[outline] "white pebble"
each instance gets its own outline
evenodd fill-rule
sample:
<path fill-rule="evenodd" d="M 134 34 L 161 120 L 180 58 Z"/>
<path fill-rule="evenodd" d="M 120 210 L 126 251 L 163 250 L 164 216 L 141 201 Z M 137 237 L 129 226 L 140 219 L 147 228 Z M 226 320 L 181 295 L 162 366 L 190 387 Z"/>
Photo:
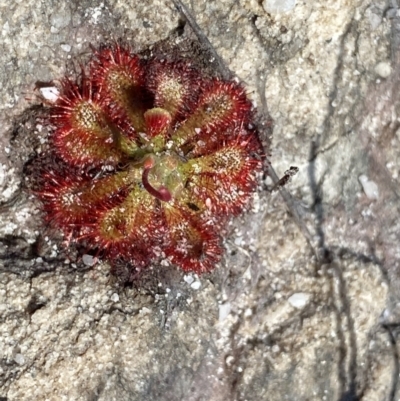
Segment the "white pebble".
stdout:
<path fill-rule="evenodd" d="M 70 53 L 71 47 L 71 46 L 67 44 L 63 44 L 60 46 L 63 51 L 68 53 L 69 51 Z"/>
<path fill-rule="evenodd" d="M 59 95 L 59 92 L 57 88 L 55 87 L 44 87 L 39 89 L 41 94 L 44 98 L 50 102 L 54 102 L 58 99 Z"/>
<path fill-rule="evenodd" d="M 301 309 L 305 307 L 305 306 L 309 301 L 311 296 L 309 295 L 311 294 L 303 293 L 295 293 L 288 298 L 288 302 L 294 307 L 298 309 Z"/>
<path fill-rule="evenodd" d="M 231 310 L 231 304 L 229 302 L 219 305 L 219 322 L 221 322 L 225 320 L 229 314 Z"/>
<path fill-rule="evenodd" d="M 25 363 L 25 359 L 23 355 L 19 353 L 14 356 L 14 361 L 19 365 L 23 365 Z"/>
<path fill-rule="evenodd" d="M 232 363 L 233 365 L 235 359 L 234 357 L 230 355 L 231 356 L 227 356 L 225 360 L 225 361 L 227 365 L 228 366 L 232 366 Z"/>
<path fill-rule="evenodd" d="M 85 253 L 82 257 L 82 260 L 85 265 L 89 266 L 93 266 L 95 264 L 95 260 L 93 256 L 86 254 Z"/>
<path fill-rule="evenodd" d="M 375 67 L 375 73 L 381 77 L 382 78 L 388 78 L 391 74 L 392 70 L 391 65 L 387 62 L 379 62 Z"/>
<path fill-rule="evenodd" d="M 110 298 L 112 302 L 117 303 L 119 300 L 119 295 L 117 293 L 113 293 L 111 297 Z"/>
<path fill-rule="evenodd" d="M 189 274 L 190 275 L 184 275 L 184 277 L 183 278 L 186 283 L 190 285 L 191 284 L 192 284 L 194 280 L 193 276 Z"/>
<path fill-rule="evenodd" d="M 364 192 L 368 198 L 368 199 L 373 200 L 377 200 L 379 197 L 379 192 L 378 185 L 373 181 L 369 180 L 367 176 L 363 174 L 361 175 L 360 175 L 358 179 L 362 186 Z"/>
<path fill-rule="evenodd" d="M 192 289 L 196 290 L 200 289 L 201 285 L 201 282 L 200 281 L 196 281 L 192 283 L 191 286 Z"/>
<path fill-rule="evenodd" d="M 247 308 L 244 313 L 244 316 L 247 317 L 251 317 L 253 314 L 253 312 L 251 308 Z"/>
<path fill-rule="evenodd" d="M 240 246 L 242 245 L 243 239 L 242 237 L 236 237 L 234 241 L 235 245 Z"/>
<path fill-rule="evenodd" d="M 267 13 L 278 13 L 287 12 L 291 10 L 295 7 L 296 0 L 264 0 L 263 3 L 263 7 Z"/>
<path fill-rule="evenodd" d="M 272 352 L 274 353 L 278 353 L 280 350 L 280 348 L 278 344 L 274 344 L 271 349 Z"/>

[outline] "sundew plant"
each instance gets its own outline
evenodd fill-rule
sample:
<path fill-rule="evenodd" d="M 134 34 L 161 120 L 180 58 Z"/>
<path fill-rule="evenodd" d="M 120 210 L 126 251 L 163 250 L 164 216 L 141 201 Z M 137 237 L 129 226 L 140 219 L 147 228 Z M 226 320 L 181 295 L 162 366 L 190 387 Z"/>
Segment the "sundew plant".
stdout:
<path fill-rule="evenodd" d="M 157 57 L 145 58 L 132 53 L 129 48 L 117 43 L 95 50 L 90 61 L 78 79 L 63 78 L 60 82 L 58 98 L 52 103 L 48 102 L 46 122 L 50 130 L 48 151 L 42 158 L 33 176 L 35 193 L 42 203 L 46 221 L 52 226 L 62 231 L 67 243 L 75 243 L 109 261 L 112 266 L 122 263 L 129 265 L 134 272 L 162 259 L 180 267 L 184 270 L 199 273 L 210 271 L 222 256 L 221 232 L 229 219 L 245 210 L 257 185 L 257 178 L 262 166 L 263 152 L 258 135 L 252 122 L 254 111 L 243 86 L 235 81 L 204 76 L 187 61 L 161 59 Z"/>

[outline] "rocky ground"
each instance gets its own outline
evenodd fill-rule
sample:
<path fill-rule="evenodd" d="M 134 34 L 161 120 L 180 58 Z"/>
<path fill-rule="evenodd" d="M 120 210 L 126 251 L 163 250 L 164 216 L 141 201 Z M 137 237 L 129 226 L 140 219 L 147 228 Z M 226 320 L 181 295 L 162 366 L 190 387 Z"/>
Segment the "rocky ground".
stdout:
<path fill-rule="evenodd" d="M 24 192 L 24 164 L 46 143 L 43 128 L 37 120 L 37 87 L 76 69 L 90 51 L 89 45 L 122 38 L 139 51 L 167 39 L 190 57 L 193 32 L 170 0 L 129 1 L 111 0 L 96 4 L 90 1 L 0 1 L 0 83 L 0 151 L 0 401 L 41 400 L 173 400 L 198 401 L 305 400 L 370 401 L 398 400 L 400 297 L 400 176 L 400 10 L 395 0 L 282 1 L 251 0 L 187 1 L 189 10 L 228 68 L 244 82 L 262 117 L 274 120 L 269 159 L 280 177 L 291 166 L 297 166 L 300 172 L 286 185 L 284 193 L 269 191 L 271 178 L 255 197 L 252 210 L 232 223 L 231 235 L 225 240 L 226 256 L 214 272 L 200 277 L 157 265 L 133 287 L 121 287 L 109 274 L 108 264 L 68 260 L 56 236 L 43 226 L 37 201 Z"/>

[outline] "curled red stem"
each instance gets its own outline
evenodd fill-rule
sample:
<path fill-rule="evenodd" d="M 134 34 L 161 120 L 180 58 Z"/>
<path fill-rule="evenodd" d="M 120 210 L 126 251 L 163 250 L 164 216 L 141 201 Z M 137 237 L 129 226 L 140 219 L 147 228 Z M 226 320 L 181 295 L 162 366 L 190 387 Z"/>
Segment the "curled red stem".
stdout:
<path fill-rule="evenodd" d="M 149 182 L 148 177 L 150 170 L 150 168 L 144 168 L 142 175 L 142 182 L 145 189 L 152 195 L 158 199 L 162 201 L 169 202 L 172 198 L 172 196 L 170 192 L 165 186 L 161 186 L 157 189 L 154 188 Z"/>

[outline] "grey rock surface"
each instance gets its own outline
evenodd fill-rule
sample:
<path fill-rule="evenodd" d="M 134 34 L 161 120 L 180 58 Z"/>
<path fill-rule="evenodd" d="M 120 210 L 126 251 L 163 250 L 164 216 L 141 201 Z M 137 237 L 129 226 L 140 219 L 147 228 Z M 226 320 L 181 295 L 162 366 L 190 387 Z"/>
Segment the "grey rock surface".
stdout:
<path fill-rule="evenodd" d="M 35 117 L 37 98 L 34 85 L 56 79 L 73 70 L 90 53 L 90 46 L 122 37 L 138 51 L 170 37 L 183 48 L 190 29 L 169 0 L 90 2 L 0 0 L 0 86 L 0 202 L 0 400 L 183 400 L 187 401 L 266 400 L 352 400 L 379 401 L 400 399 L 399 377 L 400 271 L 399 171 L 400 159 L 400 13 L 395 1 L 374 0 L 300 1 L 284 13 L 267 13 L 264 2 L 252 0 L 187 3 L 192 14 L 225 63 L 245 84 L 260 113 L 274 119 L 270 161 L 280 176 L 293 164 L 300 170 L 286 187 L 293 201 L 289 210 L 280 193 L 259 189 L 250 212 L 232 223 L 232 232 L 225 242 L 226 256 L 214 272 L 204 276 L 186 275 L 174 269 L 156 266 L 136 288 L 122 288 L 109 276 L 109 265 L 72 262 L 55 235 L 42 226 L 38 202 L 21 191 L 23 168 L 33 151 L 41 150 L 46 133 Z"/>

